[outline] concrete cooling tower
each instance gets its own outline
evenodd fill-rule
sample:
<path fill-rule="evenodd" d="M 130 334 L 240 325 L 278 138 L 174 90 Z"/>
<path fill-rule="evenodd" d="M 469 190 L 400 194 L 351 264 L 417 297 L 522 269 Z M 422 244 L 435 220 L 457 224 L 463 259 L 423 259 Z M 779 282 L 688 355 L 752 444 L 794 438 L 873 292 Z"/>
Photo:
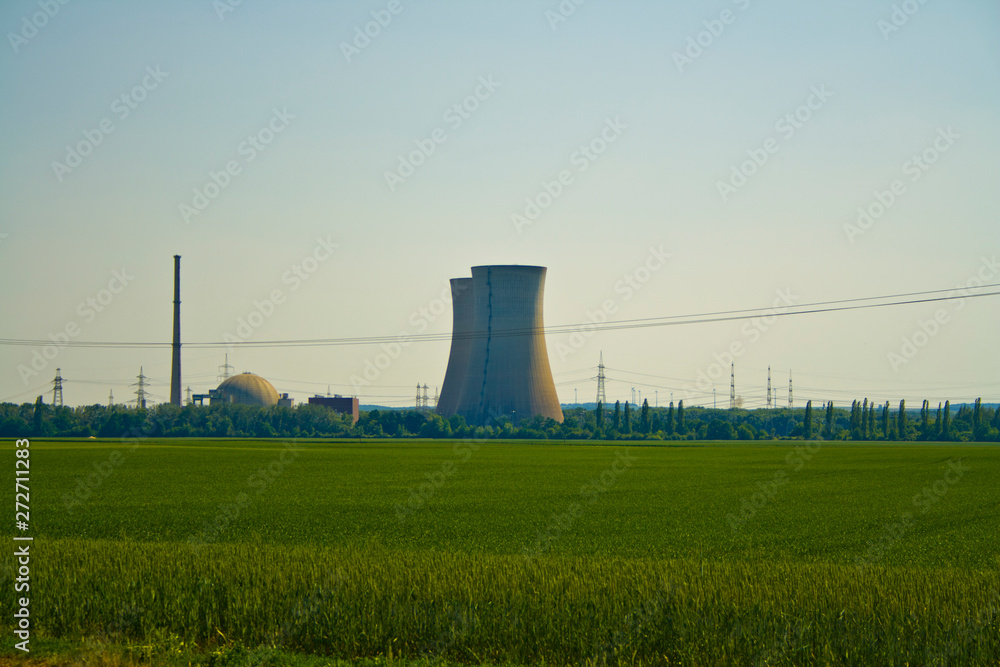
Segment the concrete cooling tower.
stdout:
<path fill-rule="evenodd" d="M 474 304 L 471 278 L 459 278 L 450 280 L 453 309 L 453 329 L 450 355 L 445 378 L 437 404 L 437 412 L 442 415 L 449 416 L 456 414 L 468 373 L 468 366 L 472 344 L 474 315 Z"/>
<path fill-rule="evenodd" d="M 454 303 L 454 321 L 451 353 L 438 411 L 442 416 L 463 415 L 470 424 L 484 425 L 504 414 L 517 424 L 539 415 L 562 422 L 563 418 L 551 373 L 543 331 L 543 297 L 546 267 L 500 265 L 472 267 L 471 290 L 465 290 Z M 445 401 L 444 387 L 455 392 L 456 398 Z M 471 326 L 468 330 L 468 314 L 471 296 Z"/>

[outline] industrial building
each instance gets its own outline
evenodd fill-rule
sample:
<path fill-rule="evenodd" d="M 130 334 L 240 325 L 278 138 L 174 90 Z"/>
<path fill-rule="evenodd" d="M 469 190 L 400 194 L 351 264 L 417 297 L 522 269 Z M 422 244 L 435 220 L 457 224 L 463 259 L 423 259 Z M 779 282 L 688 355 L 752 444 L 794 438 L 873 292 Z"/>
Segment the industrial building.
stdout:
<path fill-rule="evenodd" d="M 344 397 L 339 395 L 329 396 L 316 395 L 308 399 L 308 404 L 313 405 L 319 405 L 343 414 L 351 414 L 353 423 L 357 423 L 359 419 L 359 399 L 356 397 Z"/>
<path fill-rule="evenodd" d="M 539 415 L 562 422 L 563 416 L 553 381 L 544 338 L 543 297 L 546 268 L 537 266 L 494 265 L 472 267 L 472 278 L 451 280 L 453 303 L 453 329 L 451 351 L 437 411 L 442 416 L 462 415 L 469 424 L 484 425 L 504 414 L 516 424 Z"/>
<path fill-rule="evenodd" d="M 279 401 L 279 395 L 273 385 L 265 379 L 252 373 L 247 372 L 227 378 L 217 388 L 208 394 L 211 404 L 224 403 L 230 403 L 263 407 L 269 407 L 277 405 Z M 199 395 L 196 399 L 203 396 Z"/>

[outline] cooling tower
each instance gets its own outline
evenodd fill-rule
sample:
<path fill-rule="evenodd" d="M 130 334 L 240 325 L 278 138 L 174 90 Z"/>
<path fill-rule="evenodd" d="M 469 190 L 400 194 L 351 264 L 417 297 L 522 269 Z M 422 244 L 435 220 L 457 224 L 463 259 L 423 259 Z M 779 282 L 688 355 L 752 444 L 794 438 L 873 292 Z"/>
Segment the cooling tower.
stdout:
<path fill-rule="evenodd" d="M 469 360 L 472 346 L 474 309 L 472 278 L 458 278 L 450 280 L 453 311 L 453 328 L 450 355 L 445 377 L 437 404 L 437 413 L 446 417 L 453 416 L 462 400 L 462 394 L 468 374 Z"/>
<path fill-rule="evenodd" d="M 469 339 L 471 343 L 464 382 L 455 411 L 464 416 L 470 424 L 486 424 L 504 414 L 516 424 L 539 415 L 562 422 L 563 417 L 551 374 L 543 330 L 543 294 L 546 269 L 542 267 L 497 265 L 472 267 L 473 332 Z"/>
<path fill-rule="evenodd" d="M 180 322 L 180 255 L 174 255 L 174 296 L 173 327 L 172 360 L 170 402 L 175 405 L 181 405 L 181 345 Z"/>

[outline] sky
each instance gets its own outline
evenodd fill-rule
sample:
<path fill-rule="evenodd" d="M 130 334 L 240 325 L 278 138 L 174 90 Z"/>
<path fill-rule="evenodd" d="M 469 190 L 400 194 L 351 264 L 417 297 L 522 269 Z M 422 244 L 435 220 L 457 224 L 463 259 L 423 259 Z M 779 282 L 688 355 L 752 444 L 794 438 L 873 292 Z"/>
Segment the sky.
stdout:
<path fill-rule="evenodd" d="M 300 402 L 317 392 L 360 396 L 362 404 L 413 405 L 416 383 L 439 389 L 447 366 L 451 320 L 447 281 L 485 263 L 547 266 L 544 314 L 546 326 L 580 325 L 546 337 L 551 367 L 562 403 L 595 401 L 598 358 L 603 353 L 609 401 L 645 398 L 652 404 L 728 405 L 731 362 L 743 407 L 764 407 L 769 366 L 777 405 L 787 405 L 789 372 L 794 378 L 794 404 L 869 398 L 878 402 L 1000 400 L 1000 301 L 979 286 L 1000 283 L 997 174 L 1000 166 L 1000 5 L 992 0 L 609 2 L 574 0 L 482 2 L 389 0 L 354 2 L 7 0 L 0 5 L 0 93 L 0 401 L 24 402 L 48 392 L 59 367 L 67 405 L 128 401 L 141 366 L 154 402 L 169 399 L 170 347 L 78 347 L 79 342 L 170 343 L 173 255 L 182 255 L 183 386 L 201 394 L 216 386 L 225 357 L 237 372 L 254 371 Z M 600 331 L 581 325 L 745 309 L 787 313 L 811 303 L 933 291 L 952 300 L 859 310 Z M 238 342 L 387 337 L 408 343 L 260 348 Z M 407 340 L 419 334 L 444 334 L 432 341 Z"/>

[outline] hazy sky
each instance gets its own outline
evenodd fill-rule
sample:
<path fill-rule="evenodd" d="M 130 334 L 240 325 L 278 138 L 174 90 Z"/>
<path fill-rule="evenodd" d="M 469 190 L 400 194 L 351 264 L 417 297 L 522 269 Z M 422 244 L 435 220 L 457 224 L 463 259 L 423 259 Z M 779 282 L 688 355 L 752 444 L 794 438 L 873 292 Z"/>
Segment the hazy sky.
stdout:
<path fill-rule="evenodd" d="M 351 2 L 6 0 L 0 5 L 2 118 L 0 140 L 0 338 L 47 339 L 69 330 L 76 341 L 170 342 L 173 254 L 182 254 L 184 342 L 337 338 L 451 332 L 446 282 L 483 263 L 546 265 L 545 324 L 619 320 L 753 308 L 1000 283 L 998 223 L 1000 148 L 1000 5 L 993 0 L 617 2 L 435 1 Z M 547 337 L 560 400 L 594 401 L 597 358 L 603 350 L 610 399 L 629 400 L 632 387 L 652 401 L 712 404 L 712 377 L 722 406 L 728 402 L 729 350 L 736 343 L 736 386 L 747 407 L 762 406 L 769 364 L 780 404 L 787 403 L 788 370 L 794 371 L 796 404 L 813 401 L 1000 399 L 1000 300 L 991 297 L 848 312 Z M 351 394 L 371 363 L 361 402 L 412 406 L 415 383 L 441 387 L 450 343 L 446 340 L 406 345 L 388 365 L 379 345 L 262 349 L 235 347 L 228 358 L 238 371 L 255 371 L 301 401 L 316 391 Z M 159 401 L 169 395 L 170 349 L 50 348 L 2 345 L 0 349 L 0 401 L 33 401 L 61 368 L 70 405 L 127 400 L 141 364 Z M 184 386 L 203 393 L 213 386 L 226 349 L 184 351 Z M 859 207 L 880 214 L 858 224 Z"/>

